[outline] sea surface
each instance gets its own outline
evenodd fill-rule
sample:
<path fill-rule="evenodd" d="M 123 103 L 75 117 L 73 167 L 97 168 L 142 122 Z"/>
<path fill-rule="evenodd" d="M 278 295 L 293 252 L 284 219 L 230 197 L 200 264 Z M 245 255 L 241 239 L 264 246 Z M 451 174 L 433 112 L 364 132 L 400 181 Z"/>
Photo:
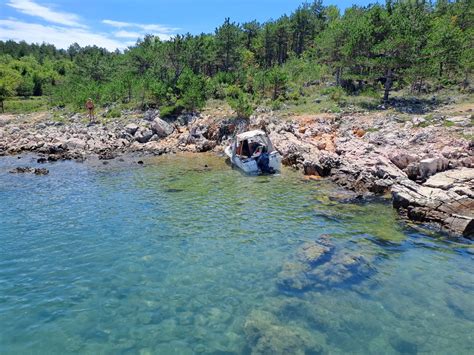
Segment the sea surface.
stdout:
<path fill-rule="evenodd" d="M 0 354 L 53 354 L 76 353 L 99 354 L 243 354 L 250 353 L 351 354 L 472 354 L 474 347 L 474 247 L 467 241 L 454 241 L 442 235 L 405 224 L 398 219 L 388 200 L 359 201 L 325 181 L 308 181 L 296 172 L 285 170 L 278 176 L 247 177 L 229 167 L 222 158 L 211 155 L 181 155 L 152 158 L 127 158 L 109 161 L 59 162 L 40 165 L 50 170 L 50 175 L 10 174 L 9 170 L 19 166 L 39 166 L 31 156 L 0 158 Z M 326 252 L 317 263 L 307 255 L 322 248 Z"/>

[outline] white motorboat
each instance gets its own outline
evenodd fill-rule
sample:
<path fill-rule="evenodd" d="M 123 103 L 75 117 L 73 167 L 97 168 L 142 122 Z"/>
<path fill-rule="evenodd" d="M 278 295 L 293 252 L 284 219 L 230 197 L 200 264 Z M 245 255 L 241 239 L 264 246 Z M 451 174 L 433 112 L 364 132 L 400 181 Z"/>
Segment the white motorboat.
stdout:
<path fill-rule="evenodd" d="M 260 130 L 254 130 L 238 134 L 229 146 L 225 150 L 226 155 L 229 157 L 232 165 L 237 167 L 248 174 L 271 174 L 281 170 L 281 156 L 274 148 L 269 138 L 265 132 Z"/>

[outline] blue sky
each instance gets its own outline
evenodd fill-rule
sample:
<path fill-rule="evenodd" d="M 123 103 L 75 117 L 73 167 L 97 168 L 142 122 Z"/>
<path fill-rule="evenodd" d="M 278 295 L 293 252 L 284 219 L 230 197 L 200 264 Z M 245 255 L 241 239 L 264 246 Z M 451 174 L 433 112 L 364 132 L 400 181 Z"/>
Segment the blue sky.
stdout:
<path fill-rule="evenodd" d="M 165 40 L 176 34 L 189 32 L 193 34 L 212 32 L 222 23 L 225 17 L 240 23 L 255 19 L 262 22 L 272 18 L 276 18 L 285 13 L 289 14 L 301 4 L 303 0 L 204 0 L 198 1 L 186 0 L 21 0 L 0 0 L 0 40 L 12 39 L 38 43 L 52 43 L 61 48 L 66 48 L 75 41 L 83 46 L 95 44 L 112 50 L 116 48 L 122 49 L 134 43 L 146 33 L 154 34 Z M 335 1 L 329 0 L 324 2 L 325 5 L 334 4 L 343 9 L 353 4 L 366 5 L 376 1 L 358 0 Z"/>

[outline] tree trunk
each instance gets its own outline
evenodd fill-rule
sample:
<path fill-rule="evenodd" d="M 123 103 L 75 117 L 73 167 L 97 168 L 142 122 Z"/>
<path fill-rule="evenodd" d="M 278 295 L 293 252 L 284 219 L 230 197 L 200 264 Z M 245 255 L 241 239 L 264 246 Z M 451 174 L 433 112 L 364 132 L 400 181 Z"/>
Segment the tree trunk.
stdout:
<path fill-rule="evenodd" d="M 418 90 L 418 94 L 422 93 L 421 92 L 422 87 L 423 83 L 423 78 L 421 78 L 419 82 Z"/>
<path fill-rule="evenodd" d="M 340 86 L 341 84 L 341 69 L 339 66 L 336 70 L 336 86 Z"/>
<path fill-rule="evenodd" d="M 388 103 L 389 96 L 392 85 L 392 79 L 393 81 L 392 74 L 392 69 L 388 69 L 386 73 L 386 79 L 384 87 L 384 96 L 383 100 L 385 104 Z"/>

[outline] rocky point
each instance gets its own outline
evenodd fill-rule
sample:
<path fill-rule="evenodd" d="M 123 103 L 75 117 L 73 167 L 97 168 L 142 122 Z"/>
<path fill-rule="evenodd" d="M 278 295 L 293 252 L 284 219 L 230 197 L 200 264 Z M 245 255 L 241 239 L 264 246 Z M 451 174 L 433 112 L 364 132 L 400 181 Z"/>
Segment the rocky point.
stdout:
<path fill-rule="evenodd" d="M 84 115 L 50 112 L 25 115 L 0 115 L 0 156 L 33 152 L 39 155 L 38 162 L 72 159 L 83 160 L 93 154 L 105 160 L 130 152 L 158 155 L 183 151 L 192 152 L 220 152 L 236 133 L 250 129 L 262 129 L 268 133 L 275 147 L 282 155 L 284 164 L 309 175 L 325 177 L 361 196 L 376 195 L 392 196 L 394 206 L 403 217 L 434 225 L 453 235 L 474 238 L 474 152 L 472 107 L 452 115 L 439 113 L 427 123 L 427 117 L 411 116 L 391 111 L 380 111 L 373 113 L 356 113 L 326 114 L 286 117 L 272 111 L 260 110 L 248 120 L 195 114 L 182 115 L 172 121 L 160 118 L 159 111 L 123 111 L 120 118 L 93 124 L 88 123 Z"/>

